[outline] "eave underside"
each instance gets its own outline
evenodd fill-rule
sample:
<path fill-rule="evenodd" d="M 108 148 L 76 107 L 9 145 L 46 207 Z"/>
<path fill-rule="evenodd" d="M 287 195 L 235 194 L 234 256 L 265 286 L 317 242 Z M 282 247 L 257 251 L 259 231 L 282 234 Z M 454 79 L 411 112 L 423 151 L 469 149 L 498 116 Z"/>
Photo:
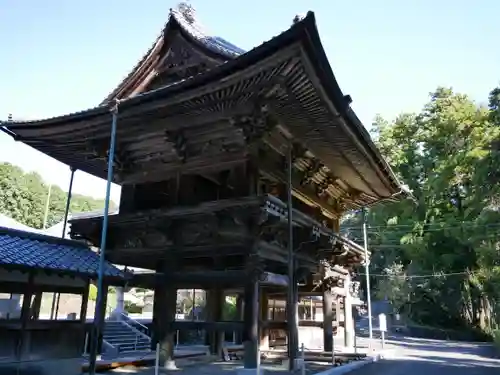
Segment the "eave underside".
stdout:
<path fill-rule="evenodd" d="M 184 90 L 176 90 L 176 85 L 149 93 L 138 99 L 134 98 L 120 105 L 118 123 L 114 181 L 121 184 L 145 181 L 160 173 L 164 176 L 176 174 L 226 170 L 246 160 L 248 156 L 249 135 L 253 130 L 240 124 L 241 119 L 254 117 L 256 108 L 265 105 L 277 125 L 262 134 L 268 144 L 278 152 L 282 152 L 290 137 L 322 163 L 330 173 L 327 189 L 335 200 L 334 190 L 342 190 L 341 194 L 350 197 L 344 209 L 359 208 L 392 197 L 397 191 L 397 185 L 360 144 L 360 140 L 353 137 L 346 121 L 322 96 L 310 77 L 309 64 L 298 44 L 278 52 L 270 57 L 220 80 Z M 66 164 L 102 178 L 106 178 L 111 115 L 105 107 L 53 120 L 19 124 L 14 123 L 8 126 L 18 139 Z M 303 170 L 312 169 L 311 161 L 296 159 L 296 167 Z M 317 170 L 311 180 L 325 179 L 324 173 Z"/>

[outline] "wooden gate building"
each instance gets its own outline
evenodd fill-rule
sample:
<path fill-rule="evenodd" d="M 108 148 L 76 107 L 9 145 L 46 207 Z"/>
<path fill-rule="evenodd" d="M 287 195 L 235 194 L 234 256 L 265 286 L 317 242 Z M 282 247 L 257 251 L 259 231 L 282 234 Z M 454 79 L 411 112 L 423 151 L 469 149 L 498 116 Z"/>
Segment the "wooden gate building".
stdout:
<path fill-rule="evenodd" d="M 154 275 L 136 275 L 134 283 L 155 288 L 154 334 L 161 343 L 165 364 L 172 360 L 174 330 L 202 328 L 215 333 L 211 339 L 212 350 L 220 351 L 223 330 L 241 331 L 245 352 L 245 368 L 257 367 L 257 348 L 269 329 L 285 328 L 292 339 L 296 329 L 285 322 L 268 321 L 258 308 L 266 305 L 266 294 L 285 294 L 288 288 L 298 288 L 299 294 L 323 293 L 325 350 L 332 347 L 332 289 L 345 289 L 343 305 L 350 305 L 350 271 L 363 260 L 363 249 L 338 235 L 339 219 L 343 213 L 389 200 L 397 200 L 403 196 L 402 187 L 350 106 L 352 100 L 338 86 L 321 44 L 313 12 L 295 19 L 289 29 L 250 51 L 244 51 L 221 38 L 209 35 L 199 26 L 194 10 L 183 3 L 171 15 L 161 34 L 131 72 L 99 106 L 79 112 L 38 121 L 3 123 L 4 127 L 14 138 L 75 168 L 106 179 L 111 116 L 110 109 L 118 115 L 113 181 L 122 186 L 119 214 L 110 216 L 105 258 L 112 263 L 155 270 Z M 205 322 L 175 322 L 176 289 L 193 288 L 209 289 L 210 319 Z M 84 240 L 99 247 L 102 218 L 88 218 L 71 222 L 71 238 Z M 224 289 L 238 291 L 244 300 L 242 321 L 226 322 L 220 317 Z M 287 160 L 289 151 L 291 155 L 291 178 L 294 263 L 293 281 L 289 281 Z M 346 342 L 352 318 L 346 318 Z"/>

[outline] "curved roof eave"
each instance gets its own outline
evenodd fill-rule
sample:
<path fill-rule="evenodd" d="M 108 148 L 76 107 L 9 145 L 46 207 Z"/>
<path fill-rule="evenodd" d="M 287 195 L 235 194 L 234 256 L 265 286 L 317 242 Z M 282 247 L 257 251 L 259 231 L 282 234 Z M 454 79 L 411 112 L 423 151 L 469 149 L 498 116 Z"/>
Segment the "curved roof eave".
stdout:
<path fill-rule="evenodd" d="M 404 188 L 393 171 L 374 143 L 364 125 L 350 106 L 350 102 L 346 102 L 346 97 L 343 93 L 336 79 L 321 42 L 318 30 L 316 26 L 315 17 L 313 12 L 308 12 L 307 16 L 308 20 L 306 31 L 309 43 L 304 44 L 309 48 L 308 54 L 315 67 L 320 79 L 321 83 L 326 90 L 340 114 L 353 128 L 360 137 L 364 148 L 370 155 L 384 174 L 388 177 L 394 189 L 394 194 L 405 194 Z"/>

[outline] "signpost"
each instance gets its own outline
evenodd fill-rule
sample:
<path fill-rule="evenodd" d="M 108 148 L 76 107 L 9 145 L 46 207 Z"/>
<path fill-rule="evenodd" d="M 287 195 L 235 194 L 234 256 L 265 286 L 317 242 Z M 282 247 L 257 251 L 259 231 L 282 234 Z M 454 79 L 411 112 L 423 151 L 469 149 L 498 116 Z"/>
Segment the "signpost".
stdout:
<path fill-rule="evenodd" d="M 384 349 L 385 341 L 385 332 L 387 332 L 387 322 L 386 315 L 382 313 L 378 315 L 379 321 L 379 329 L 381 333 L 382 345 L 382 349 Z"/>

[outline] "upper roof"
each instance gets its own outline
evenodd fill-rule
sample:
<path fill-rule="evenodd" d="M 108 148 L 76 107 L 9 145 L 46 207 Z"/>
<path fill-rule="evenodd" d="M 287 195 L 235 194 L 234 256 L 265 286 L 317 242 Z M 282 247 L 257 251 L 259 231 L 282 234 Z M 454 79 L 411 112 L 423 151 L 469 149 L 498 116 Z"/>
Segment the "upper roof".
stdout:
<path fill-rule="evenodd" d="M 117 135 L 121 142 L 137 142 L 131 154 L 137 155 L 135 176 L 144 173 L 144 161 L 172 160 L 170 169 L 202 168 L 195 157 L 192 163 L 175 160 L 175 154 L 164 155 L 173 149 L 165 147 L 165 127 L 170 123 L 185 123 L 191 121 L 193 108 L 201 108 L 193 113 L 203 120 L 217 111 L 217 101 L 222 96 L 235 96 L 242 106 L 255 99 L 263 89 L 274 91 L 277 115 L 282 117 L 292 136 L 298 139 L 331 171 L 344 183 L 338 188 L 349 194 L 347 186 L 352 187 L 363 195 L 358 205 L 369 205 L 385 199 L 389 199 L 404 192 L 402 186 L 373 142 L 368 132 L 350 106 L 351 98 L 342 92 L 332 71 L 321 43 L 314 15 L 311 11 L 286 31 L 250 51 L 231 59 L 226 50 L 214 43 L 220 38 L 195 37 L 173 12 L 168 23 L 170 28 L 177 27 L 194 41 L 205 44 L 207 50 L 219 49 L 219 57 L 225 50 L 227 61 L 199 74 L 120 101 Z M 82 112 L 31 122 L 3 122 L 3 129 L 17 139 L 77 169 L 105 178 L 107 166 L 106 157 L 96 157 L 89 148 L 89 140 L 109 142 L 110 116 L 109 107 L 102 105 Z M 219 163 L 239 162 L 240 154 L 225 152 L 217 159 Z M 158 124 L 148 128 L 145 118 Z M 285 87 L 274 90 L 278 82 L 284 82 Z M 226 132 L 222 136 L 226 139 L 234 136 Z M 167 141 L 173 143 L 168 134 Z M 121 183 L 117 176 L 115 182 Z"/>
<path fill-rule="evenodd" d="M 149 63 L 155 59 L 162 52 L 162 48 L 177 31 L 186 39 L 195 45 L 206 54 L 213 57 L 220 63 L 233 59 L 247 52 L 226 40 L 218 36 L 214 36 L 209 33 L 196 16 L 194 8 L 186 3 L 180 3 L 176 8 L 170 9 L 169 18 L 162 31 L 147 51 L 130 72 L 110 94 L 105 98 L 101 104 L 105 104 L 116 98 L 120 98 L 124 91 L 138 79 L 143 78 L 146 71 L 152 69 L 153 65 Z"/>
<path fill-rule="evenodd" d="M 67 240 L 44 235 L 0 227 L 0 267 L 26 270 L 30 269 L 48 271 L 56 273 L 74 275 L 94 278 L 98 276 L 99 262 L 99 256 L 82 243 L 77 241 Z M 122 279 L 126 276 L 124 273 L 106 261 L 104 267 L 104 276 L 109 278 Z"/>

